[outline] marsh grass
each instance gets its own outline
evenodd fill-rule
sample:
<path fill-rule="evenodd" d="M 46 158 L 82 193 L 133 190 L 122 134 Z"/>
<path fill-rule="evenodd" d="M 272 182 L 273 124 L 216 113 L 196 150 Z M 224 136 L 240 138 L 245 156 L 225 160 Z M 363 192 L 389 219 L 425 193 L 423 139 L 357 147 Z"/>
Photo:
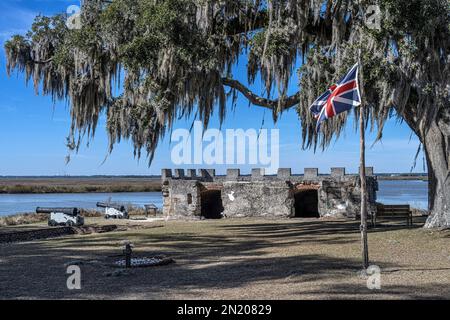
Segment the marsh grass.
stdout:
<path fill-rule="evenodd" d="M 45 214 L 29 213 L 22 213 L 24 214 L 19 214 L 1 217 L 0 218 L 0 226 L 4 227 L 7 226 L 14 226 L 30 224 L 39 223 L 47 220 L 49 215 Z"/>
<path fill-rule="evenodd" d="M 41 193 L 107 193 L 130 192 L 157 192 L 161 191 L 161 183 L 159 178 L 141 177 L 130 178 L 124 177 L 102 177 L 98 178 L 86 177 L 77 178 L 65 177 L 54 177 L 52 178 L 0 178 L 0 194 L 25 194 L 30 193 L 34 194 Z"/>
<path fill-rule="evenodd" d="M 8 216 L 0 217 L 0 227 L 26 225 L 40 223 L 48 221 L 48 214 L 26 213 L 22 213 L 20 214 L 10 215 Z M 91 210 L 81 209 L 81 216 L 88 218 L 99 218 L 104 216 L 102 210 Z M 129 205 L 127 208 L 130 216 L 145 216 L 145 209 Z"/>

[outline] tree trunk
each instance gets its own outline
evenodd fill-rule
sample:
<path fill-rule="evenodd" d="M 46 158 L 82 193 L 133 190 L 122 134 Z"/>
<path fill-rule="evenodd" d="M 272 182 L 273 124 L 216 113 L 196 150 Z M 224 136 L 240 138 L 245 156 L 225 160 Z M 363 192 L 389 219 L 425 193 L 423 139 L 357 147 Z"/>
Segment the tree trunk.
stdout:
<path fill-rule="evenodd" d="M 428 167 L 429 185 L 429 209 L 431 214 L 426 223 L 424 228 L 437 228 L 450 227 L 450 137 L 450 123 L 446 117 L 440 117 L 437 121 L 433 121 L 430 126 L 427 126 L 427 130 L 420 130 L 421 139 L 423 143 Z"/>

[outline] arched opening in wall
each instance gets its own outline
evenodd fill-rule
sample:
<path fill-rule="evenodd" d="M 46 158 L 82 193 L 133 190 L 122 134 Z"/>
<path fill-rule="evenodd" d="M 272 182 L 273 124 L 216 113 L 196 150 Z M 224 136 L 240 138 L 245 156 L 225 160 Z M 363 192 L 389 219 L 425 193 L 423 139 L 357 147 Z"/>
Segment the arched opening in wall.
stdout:
<path fill-rule="evenodd" d="M 297 191 L 294 195 L 295 203 L 294 201 L 295 215 L 296 218 L 319 218 L 320 216 L 318 208 L 318 200 L 319 202 L 318 190 L 314 189 L 308 189 L 306 190 L 301 190 Z"/>
<path fill-rule="evenodd" d="M 218 219 L 222 218 L 222 213 L 224 210 L 222 201 L 221 190 L 206 190 L 201 193 L 201 214 L 204 218 L 209 219 Z"/>

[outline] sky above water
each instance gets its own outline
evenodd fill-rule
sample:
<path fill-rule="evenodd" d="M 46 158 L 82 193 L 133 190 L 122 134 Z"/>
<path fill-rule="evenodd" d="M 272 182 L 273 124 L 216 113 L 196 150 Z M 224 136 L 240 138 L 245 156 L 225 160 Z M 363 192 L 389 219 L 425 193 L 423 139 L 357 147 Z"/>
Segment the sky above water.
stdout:
<path fill-rule="evenodd" d="M 144 175 L 159 174 L 162 168 L 175 168 L 170 157 L 174 143 L 170 141 L 170 133 L 159 145 L 153 162 L 150 167 L 146 158 L 138 160 L 133 157 L 133 146 L 128 140 L 118 144 L 111 155 L 108 155 L 108 140 L 105 128 L 105 116 L 102 117 L 94 140 L 89 142 L 89 146 L 83 145 L 78 154 L 73 156 L 69 165 L 65 161 L 67 150 L 65 143 L 70 124 L 69 106 L 64 102 L 53 103 L 49 97 L 36 95 L 32 86 L 25 86 L 25 81 L 22 75 L 13 74 L 9 79 L 6 74 L 6 61 L 3 49 L 0 52 L 0 175 Z M 301 150 L 301 125 L 294 109 L 283 114 L 277 123 L 273 122 L 271 114 L 258 107 L 250 106 L 243 97 L 239 97 L 235 111 L 229 109 L 221 129 L 279 129 L 280 141 L 280 167 L 291 167 L 294 173 L 302 173 L 304 167 L 318 167 L 321 173 L 328 173 L 330 167 L 346 167 L 348 172 L 356 172 L 359 164 L 359 133 L 355 131 L 353 121 L 349 122 L 344 134 L 325 151 Z M 372 146 L 375 139 L 375 133 L 367 133 L 367 165 L 375 167 L 375 171 L 380 173 L 395 172 L 410 172 L 419 143 L 407 125 L 392 119 L 386 125 L 383 140 Z M 0 5 L 0 44 L 3 48 L 4 43 L 12 34 L 24 34 L 29 28 L 36 14 L 48 15 L 65 12 L 70 5 L 79 5 L 78 0 L 1 0 Z M 234 73 L 237 79 L 246 83 L 245 58 L 242 63 L 236 67 Z M 174 128 L 190 128 L 193 118 L 177 120 Z M 422 152 L 418 159 L 414 172 L 424 172 Z M 218 117 L 214 115 L 209 128 L 220 128 Z M 298 90 L 296 77 L 293 77 L 290 88 L 291 94 Z M 214 166 L 220 174 L 226 170 L 226 165 Z M 261 84 L 257 83 L 252 87 L 258 93 L 262 92 Z M 239 165 L 243 172 L 249 172 L 251 165 Z M 183 166 L 188 167 L 209 167 L 207 166 Z"/>

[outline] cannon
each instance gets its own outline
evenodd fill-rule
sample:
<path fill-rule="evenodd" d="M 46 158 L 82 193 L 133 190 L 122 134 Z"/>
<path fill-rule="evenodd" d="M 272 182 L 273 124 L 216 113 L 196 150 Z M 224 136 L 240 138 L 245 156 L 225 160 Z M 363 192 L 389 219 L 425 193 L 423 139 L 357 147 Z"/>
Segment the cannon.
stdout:
<path fill-rule="evenodd" d="M 128 217 L 128 212 L 126 206 L 123 204 L 117 203 L 97 202 L 97 207 L 106 209 L 105 210 L 105 219 L 111 219 L 109 218 L 118 219 L 127 219 Z"/>
<path fill-rule="evenodd" d="M 49 214 L 53 212 L 58 212 L 63 213 L 69 215 L 75 216 L 79 214 L 79 212 L 78 208 L 49 208 L 37 207 L 36 209 L 36 213 L 45 214 Z"/>
<path fill-rule="evenodd" d="M 104 208 L 113 208 L 115 209 L 123 212 L 126 211 L 126 206 L 123 204 L 118 203 L 114 203 L 98 202 L 97 205 L 97 207 Z"/>
<path fill-rule="evenodd" d="M 36 207 L 36 213 L 45 214 L 49 214 L 48 225 L 51 226 L 58 226 L 62 225 L 69 226 L 80 226 L 84 225 L 84 218 L 80 216 L 80 212 L 79 212 L 78 208 L 48 208 Z"/>

